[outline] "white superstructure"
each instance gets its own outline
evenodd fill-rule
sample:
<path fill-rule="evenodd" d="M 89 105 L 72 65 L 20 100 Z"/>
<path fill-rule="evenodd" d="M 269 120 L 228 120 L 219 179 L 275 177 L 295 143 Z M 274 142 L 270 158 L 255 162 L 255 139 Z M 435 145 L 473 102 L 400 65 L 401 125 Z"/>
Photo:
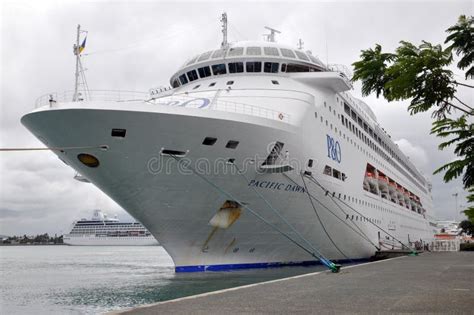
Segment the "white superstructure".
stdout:
<path fill-rule="evenodd" d="M 46 145 L 56 150 L 58 157 L 107 194 L 148 228 L 173 259 L 178 271 L 212 270 L 314 261 L 314 257 L 290 240 L 295 240 L 308 249 L 309 244 L 332 260 L 366 259 L 379 250 L 401 247 L 395 238 L 405 243 L 431 240 L 433 235 L 431 186 L 377 122 L 368 105 L 350 95 L 351 83 L 341 67 L 327 66 L 309 52 L 272 42 L 223 42 L 222 48 L 194 55 L 170 78 L 171 88 L 152 89 L 147 99 L 113 101 L 109 98 L 94 98 L 73 102 L 58 95 L 41 107 L 23 117 L 21 122 Z"/>
<path fill-rule="evenodd" d="M 107 246 L 139 246 L 158 245 L 158 243 L 148 230 L 139 222 L 121 222 L 116 218 L 108 218 L 106 214 L 99 210 L 94 210 L 93 216 L 90 220 L 82 219 L 74 222 L 71 230 L 69 234 L 63 236 L 64 243 L 68 245 Z"/>

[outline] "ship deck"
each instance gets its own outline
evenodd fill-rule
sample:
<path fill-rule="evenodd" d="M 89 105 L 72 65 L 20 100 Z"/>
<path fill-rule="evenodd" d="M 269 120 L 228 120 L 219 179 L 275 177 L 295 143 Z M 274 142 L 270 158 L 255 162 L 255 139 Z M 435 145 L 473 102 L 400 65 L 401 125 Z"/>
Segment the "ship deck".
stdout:
<path fill-rule="evenodd" d="M 347 267 L 337 274 L 325 271 L 197 295 L 135 308 L 121 312 L 121 314 L 183 314 L 196 313 L 200 314 L 247 313 L 396 313 L 472 313 L 472 302 L 474 298 L 474 252 L 451 252 L 447 253 L 427 253 L 414 257 L 407 256 Z"/>

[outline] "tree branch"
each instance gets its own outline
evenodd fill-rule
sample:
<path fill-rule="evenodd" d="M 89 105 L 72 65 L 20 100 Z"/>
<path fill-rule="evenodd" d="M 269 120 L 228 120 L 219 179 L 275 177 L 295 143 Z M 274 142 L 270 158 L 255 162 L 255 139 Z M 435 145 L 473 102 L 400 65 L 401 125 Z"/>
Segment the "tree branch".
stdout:
<path fill-rule="evenodd" d="M 463 105 L 470 109 L 471 110 L 473 110 L 473 108 L 461 101 L 458 97 L 454 96 L 455 99 Z"/>
<path fill-rule="evenodd" d="M 451 82 L 457 85 L 466 86 L 464 87 L 474 88 L 474 86 L 462 83 L 460 83 L 456 81 L 453 81 Z"/>
<path fill-rule="evenodd" d="M 474 113 L 472 112 L 470 112 L 459 107 L 449 102 L 445 101 L 445 103 L 465 113 L 469 115 L 474 115 Z"/>

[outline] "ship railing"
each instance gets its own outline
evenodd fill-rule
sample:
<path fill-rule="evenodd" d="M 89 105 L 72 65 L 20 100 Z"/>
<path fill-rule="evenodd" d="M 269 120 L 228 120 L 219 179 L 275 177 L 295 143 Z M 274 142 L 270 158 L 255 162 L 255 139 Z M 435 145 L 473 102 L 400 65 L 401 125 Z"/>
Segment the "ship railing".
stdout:
<path fill-rule="evenodd" d="M 48 105 L 52 107 L 57 103 L 71 102 L 92 101 L 109 101 L 114 102 L 137 101 L 143 101 L 149 98 L 149 92 L 143 92 L 123 90 L 92 90 L 85 92 L 81 92 L 77 94 L 77 100 L 74 100 L 75 91 L 54 92 L 46 94 L 41 96 L 36 100 L 35 104 L 35 108 Z"/>
<path fill-rule="evenodd" d="M 260 106 L 231 101 L 224 101 L 216 98 L 212 100 L 196 97 L 177 95 L 160 98 L 156 98 L 150 101 L 157 104 L 172 106 L 182 106 L 200 108 L 208 108 L 212 110 L 222 111 L 249 115 L 290 123 L 291 117 L 288 113 Z"/>
<path fill-rule="evenodd" d="M 191 107 L 198 100 L 206 100 L 206 107 L 215 110 L 251 115 L 288 123 L 290 122 L 290 115 L 284 112 L 259 106 L 230 101 L 225 101 L 217 99 L 212 100 L 195 97 L 176 95 L 168 96 L 164 95 L 156 98 L 151 97 L 149 92 L 126 91 L 120 90 L 91 90 L 84 94 L 78 94 L 78 99 L 74 102 L 91 101 L 106 101 L 115 102 L 138 101 L 144 101 L 157 104 L 172 106 L 182 106 Z M 37 99 L 35 105 L 36 108 L 48 105 L 53 108 L 56 103 L 73 102 L 74 95 L 74 91 L 66 91 L 64 92 L 57 92 L 45 94 Z M 194 107 L 198 107 L 204 104 L 198 104 Z"/>
<path fill-rule="evenodd" d="M 288 123 L 290 122 L 290 115 L 281 111 L 277 111 L 263 107 L 240 103 L 228 101 L 222 101 L 218 100 L 212 105 L 212 109 L 217 110 L 237 113 L 244 114 L 261 117 L 274 120 L 281 121 Z"/>

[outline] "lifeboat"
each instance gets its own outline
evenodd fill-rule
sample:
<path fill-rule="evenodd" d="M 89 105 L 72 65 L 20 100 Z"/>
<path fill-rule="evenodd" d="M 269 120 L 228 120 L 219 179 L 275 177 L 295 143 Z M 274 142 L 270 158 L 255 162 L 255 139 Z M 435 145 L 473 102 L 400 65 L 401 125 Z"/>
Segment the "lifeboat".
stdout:
<path fill-rule="evenodd" d="M 392 202 L 398 203 L 397 190 L 396 192 L 397 186 L 395 182 L 389 182 L 389 190 L 390 198 Z"/>
<path fill-rule="evenodd" d="M 378 194 L 378 184 L 377 175 L 374 173 L 370 172 L 366 172 L 366 175 L 364 181 L 364 189 L 369 191 L 372 193 L 377 194 Z M 368 185 L 367 189 L 366 188 L 366 184 Z"/>
<path fill-rule="evenodd" d="M 413 209 L 411 205 L 410 198 L 410 192 L 407 190 L 404 191 L 404 196 L 406 207 L 406 208 L 410 210 Z"/>
<path fill-rule="evenodd" d="M 398 204 L 402 206 L 406 206 L 405 205 L 404 190 L 402 186 L 398 185 L 397 186 L 397 192 Z"/>
<path fill-rule="evenodd" d="M 388 178 L 384 175 L 379 175 L 378 179 L 379 189 L 381 193 L 382 198 L 388 199 L 389 191 L 389 182 Z"/>

